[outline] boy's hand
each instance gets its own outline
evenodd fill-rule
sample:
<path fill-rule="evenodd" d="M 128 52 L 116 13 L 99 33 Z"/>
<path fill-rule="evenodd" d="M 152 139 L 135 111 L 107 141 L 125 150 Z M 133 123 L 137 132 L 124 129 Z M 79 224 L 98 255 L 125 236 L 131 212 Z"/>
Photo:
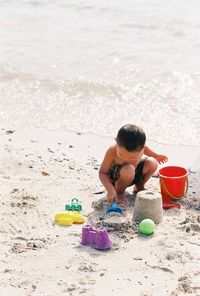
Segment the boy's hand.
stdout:
<path fill-rule="evenodd" d="M 156 155 L 155 158 L 158 162 L 159 164 L 167 162 L 168 160 L 167 156 L 159 154 L 160 155 Z"/>
<path fill-rule="evenodd" d="M 117 195 L 115 189 L 114 191 L 114 187 L 113 190 L 108 191 L 107 194 L 107 199 L 110 204 L 112 204 L 112 202 L 116 199 Z"/>

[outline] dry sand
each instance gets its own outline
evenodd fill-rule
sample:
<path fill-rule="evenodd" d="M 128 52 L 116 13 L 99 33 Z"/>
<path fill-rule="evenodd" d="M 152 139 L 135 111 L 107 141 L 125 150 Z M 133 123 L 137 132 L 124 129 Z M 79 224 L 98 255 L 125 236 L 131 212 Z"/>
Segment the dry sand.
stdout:
<path fill-rule="evenodd" d="M 177 295 L 200 295 L 200 273 L 199 269 L 200 251 L 200 174 L 198 168 L 190 170 L 189 181 L 189 193 L 183 204 L 181 209 L 171 209 L 164 212 L 163 222 L 158 226 L 154 235 L 150 237 L 143 237 L 138 234 L 137 225 L 130 224 L 135 197 L 131 195 L 131 188 L 128 193 L 130 204 L 125 208 L 124 217 L 112 216 L 99 220 L 106 208 L 105 194 L 98 178 L 98 169 L 105 150 L 113 139 L 78 134 L 71 132 L 47 131 L 40 129 L 29 131 L 9 131 L 0 129 L 0 178 L 1 182 L 0 199 L 0 241 L 1 245 L 0 252 L 0 295 L 50 295 L 85 295 L 89 296 L 112 295 L 142 296 Z M 77 196 L 82 202 L 84 208 L 83 213 L 87 218 L 97 226 L 101 224 L 107 226 L 114 244 L 111 250 L 101 251 L 80 245 L 81 224 L 68 227 L 57 226 L 53 221 L 54 214 L 63 210 L 67 200 Z M 164 147 L 158 145 L 159 149 L 171 156 L 171 160 L 179 164 L 182 160 L 185 165 L 195 162 L 197 149 L 191 154 L 191 148 Z M 148 189 L 155 191 L 159 190 L 158 178 L 152 178 L 148 185 Z"/>

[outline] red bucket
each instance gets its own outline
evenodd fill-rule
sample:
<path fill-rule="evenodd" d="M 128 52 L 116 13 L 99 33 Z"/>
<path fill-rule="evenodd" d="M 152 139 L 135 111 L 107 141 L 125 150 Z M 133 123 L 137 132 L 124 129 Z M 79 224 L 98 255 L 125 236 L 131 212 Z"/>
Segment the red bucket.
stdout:
<path fill-rule="evenodd" d="M 161 168 L 158 173 L 159 175 L 160 185 L 162 197 L 163 204 L 163 208 L 167 208 L 176 207 L 180 208 L 180 203 L 177 203 L 177 200 L 184 198 L 187 192 L 188 188 L 188 172 L 185 168 L 176 166 L 168 166 Z"/>

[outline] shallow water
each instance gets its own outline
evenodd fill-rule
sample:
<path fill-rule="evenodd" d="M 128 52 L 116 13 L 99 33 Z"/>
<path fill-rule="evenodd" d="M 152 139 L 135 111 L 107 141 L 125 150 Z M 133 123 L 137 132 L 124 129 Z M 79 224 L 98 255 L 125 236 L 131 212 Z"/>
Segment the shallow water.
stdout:
<path fill-rule="evenodd" d="M 120 126 L 125 123 L 131 122 L 143 127 L 149 139 L 168 144 L 200 145 L 200 105 L 199 101 L 200 91 L 199 53 L 200 47 L 200 7 L 197 0 L 188 2 L 179 0 L 169 1 L 149 0 L 148 2 L 139 0 L 99 1 L 58 1 L 43 0 L 21 1 L 13 0 L 11 1 L 0 1 L 0 126 L 8 128 L 23 128 L 40 127 L 88 132 L 102 135 L 115 136 Z"/>

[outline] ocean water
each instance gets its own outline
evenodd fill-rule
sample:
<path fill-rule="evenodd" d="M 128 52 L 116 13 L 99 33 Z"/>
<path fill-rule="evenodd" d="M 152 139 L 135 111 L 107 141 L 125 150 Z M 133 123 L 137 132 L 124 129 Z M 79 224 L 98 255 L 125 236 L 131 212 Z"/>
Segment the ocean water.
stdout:
<path fill-rule="evenodd" d="M 114 0 L 103 1 L 91 0 L 53 0 L 0 0 L 0 128 L 29 129 L 33 127 L 40 127 L 59 130 L 72 130 L 80 132 L 109 136 L 115 136 L 119 128 L 126 123 L 133 123 L 141 126 L 146 132 L 148 139 L 168 144 L 200 146 L 200 6 L 198 0 L 167 0 Z"/>

